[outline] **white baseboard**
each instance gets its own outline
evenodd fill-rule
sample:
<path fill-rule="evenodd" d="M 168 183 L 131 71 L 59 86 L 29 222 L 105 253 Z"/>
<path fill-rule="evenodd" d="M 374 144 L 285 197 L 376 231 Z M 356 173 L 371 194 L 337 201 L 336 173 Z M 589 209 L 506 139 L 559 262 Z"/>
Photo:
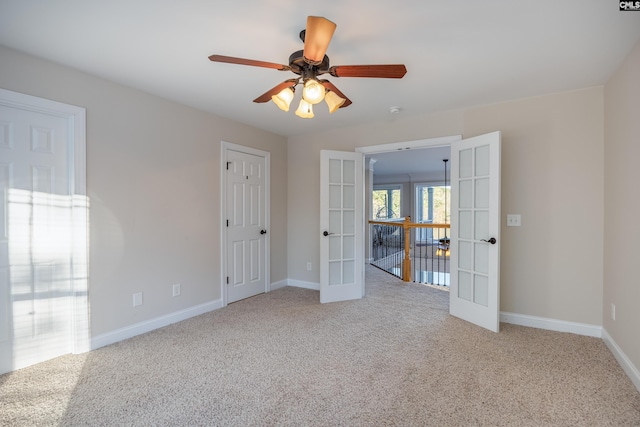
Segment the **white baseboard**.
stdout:
<path fill-rule="evenodd" d="M 610 350 L 624 371 L 631 380 L 639 392 L 640 390 L 640 372 L 638 369 L 630 360 L 604 328 L 602 330 L 602 338 L 604 342 Z"/>
<path fill-rule="evenodd" d="M 314 290 L 318 290 L 319 292 L 320 287 L 320 283 L 302 281 L 298 280 L 290 279 L 288 279 L 288 286 L 298 287 L 308 289 Z"/>
<path fill-rule="evenodd" d="M 96 336 L 91 338 L 91 348 L 92 350 L 124 340 L 150 331 L 218 309 L 222 307 L 222 300 L 219 299 L 165 315 L 157 318 L 135 324 Z"/>
<path fill-rule="evenodd" d="M 566 332 L 598 338 L 602 338 L 602 327 L 597 325 L 586 324 L 539 317 L 519 314 L 506 312 L 500 312 L 500 321 L 506 323 L 523 326 L 555 331 L 562 332 Z"/>
<path fill-rule="evenodd" d="M 288 285 L 288 280 L 285 279 L 280 281 L 271 283 L 270 288 L 271 291 L 284 287 Z"/>

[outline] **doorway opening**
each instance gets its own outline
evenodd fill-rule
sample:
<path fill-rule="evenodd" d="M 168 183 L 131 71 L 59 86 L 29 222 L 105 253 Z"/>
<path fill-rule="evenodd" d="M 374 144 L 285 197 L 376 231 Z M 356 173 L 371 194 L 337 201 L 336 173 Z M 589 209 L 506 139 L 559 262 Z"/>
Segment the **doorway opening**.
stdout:
<path fill-rule="evenodd" d="M 449 159 L 451 143 L 460 140 L 461 136 L 447 137 L 366 147 L 356 150 L 365 153 L 365 170 L 366 218 L 378 223 L 365 226 L 366 242 L 365 250 L 367 262 L 405 280 L 408 274 L 413 282 L 428 284 L 448 291 L 450 268 L 449 229 L 437 226 L 450 223 L 450 180 L 443 167 L 443 160 Z M 410 232 L 403 233 L 408 227 Z M 410 265 L 408 273 L 406 264 Z"/>
<path fill-rule="evenodd" d="M 464 139 L 457 135 L 445 143 L 446 138 L 419 142 L 355 149 L 364 155 L 428 147 L 449 146 L 451 161 L 451 217 L 452 221 L 450 239 L 445 238 L 443 248 L 450 257 L 450 314 L 495 332 L 499 332 L 500 298 L 500 179 L 501 135 L 500 130 L 490 133 Z M 407 246 L 408 236 L 403 251 L 402 273 L 404 281 L 410 281 L 411 263 L 408 257 L 411 248 Z M 404 234 L 408 235 L 411 228 L 420 228 L 421 224 L 407 223 L 406 218 L 402 225 Z M 373 173 L 369 170 L 366 189 L 371 190 L 373 183 Z M 372 237 L 369 229 L 367 250 L 370 259 Z M 366 217 L 371 218 L 371 202 L 369 202 L 369 213 Z M 371 158 L 369 164 L 375 165 L 375 159 Z M 441 228 L 450 228 L 447 224 Z"/>

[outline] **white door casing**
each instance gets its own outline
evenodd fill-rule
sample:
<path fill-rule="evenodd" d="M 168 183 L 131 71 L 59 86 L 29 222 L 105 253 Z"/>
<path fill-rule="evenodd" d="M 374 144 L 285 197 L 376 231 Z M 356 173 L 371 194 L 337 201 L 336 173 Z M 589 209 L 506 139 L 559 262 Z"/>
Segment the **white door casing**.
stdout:
<path fill-rule="evenodd" d="M 223 192 L 225 210 L 223 215 L 225 243 L 223 249 L 224 298 L 226 304 L 269 291 L 269 266 L 268 201 L 269 153 L 232 144 L 223 143 L 223 157 L 224 161 L 223 174 L 225 185 Z"/>
<path fill-rule="evenodd" d="M 85 186 L 85 109 L 0 89 L 0 373 L 27 366 L 71 352 L 78 353 L 89 350 L 88 304 L 87 297 L 87 214 L 88 204 Z"/>
<path fill-rule="evenodd" d="M 363 154 L 356 152 L 348 152 L 321 150 L 320 243 L 320 301 L 323 303 L 363 298 L 364 294 L 364 183 Z"/>
<path fill-rule="evenodd" d="M 499 332 L 500 288 L 500 223 L 501 135 L 499 131 L 451 143 L 451 192 L 452 196 L 451 235 L 451 269 L 450 314 L 495 332 Z"/>

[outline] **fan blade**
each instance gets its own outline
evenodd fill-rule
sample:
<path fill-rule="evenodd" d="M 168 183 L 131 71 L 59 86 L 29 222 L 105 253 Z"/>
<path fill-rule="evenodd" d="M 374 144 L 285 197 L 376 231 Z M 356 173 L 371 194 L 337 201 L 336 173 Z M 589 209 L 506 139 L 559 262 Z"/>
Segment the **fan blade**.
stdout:
<path fill-rule="evenodd" d="M 336 24 L 326 18 L 313 16 L 308 16 L 305 33 L 304 48 L 303 55 L 305 60 L 313 65 L 317 65 L 322 62 L 334 32 L 336 28 Z"/>
<path fill-rule="evenodd" d="M 352 101 L 345 96 L 342 92 L 333 85 L 330 81 L 326 80 L 319 80 L 319 81 L 325 88 L 326 89 L 334 92 L 340 97 L 345 99 L 345 101 L 340 108 L 344 108 L 352 104 Z"/>
<path fill-rule="evenodd" d="M 258 103 L 262 103 L 270 101 L 272 96 L 277 94 L 288 87 L 294 86 L 298 83 L 296 79 L 291 79 L 283 82 L 261 95 L 257 98 L 252 101 Z"/>
<path fill-rule="evenodd" d="M 277 70 L 286 71 L 290 70 L 290 67 L 286 65 L 269 62 L 260 61 L 227 56 L 219 55 L 212 55 L 208 58 L 214 62 L 219 62 L 235 64 L 277 69 Z"/>
<path fill-rule="evenodd" d="M 360 77 L 383 78 L 402 78 L 406 73 L 406 67 L 402 64 L 392 64 L 388 65 L 358 65 L 336 66 L 330 67 L 329 72 L 333 77 Z"/>

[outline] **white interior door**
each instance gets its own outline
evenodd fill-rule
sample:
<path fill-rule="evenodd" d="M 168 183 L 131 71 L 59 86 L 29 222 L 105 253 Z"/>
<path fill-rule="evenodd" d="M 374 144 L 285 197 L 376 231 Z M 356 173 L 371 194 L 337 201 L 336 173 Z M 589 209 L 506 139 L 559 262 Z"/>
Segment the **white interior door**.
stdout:
<path fill-rule="evenodd" d="M 267 251 L 268 245 L 267 224 L 267 158 L 263 155 L 228 149 L 226 153 L 226 204 L 227 214 L 226 218 L 227 242 L 226 248 L 227 264 L 227 304 L 262 293 L 267 292 Z"/>
<path fill-rule="evenodd" d="M 363 157 L 362 153 L 321 150 L 321 185 L 320 242 L 320 299 L 322 303 L 362 298 L 364 294 L 364 236 Z"/>
<path fill-rule="evenodd" d="M 451 177 L 452 193 L 451 240 L 452 247 L 451 258 L 450 314 L 496 332 L 499 330 L 500 286 L 499 268 L 500 254 L 500 165 L 501 136 L 499 131 L 456 142 L 451 144 Z"/>
<path fill-rule="evenodd" d="M 87 313 L 74 312 L 79 306 L 75 293 L 80 290 L 86 309 L 86 215 L 83 220 L 77 209 L 78 204 L 86 204 L 83 198 L 76 197 L 74 175 L 82 173 L 80 165 L 74 162 L 76 146 L 84 136 L 77 134 L 73 119 L 62 111 L 70 107 L 84 118 L 84 110 L 8 91 L 0 91 L 0 373 L 28 366 L 71 352 L 86 351 L 87 335 L 78 340 L 76 335 L 88 332 Z M 85 348 L 78 348 L 79 341 Z"/>

